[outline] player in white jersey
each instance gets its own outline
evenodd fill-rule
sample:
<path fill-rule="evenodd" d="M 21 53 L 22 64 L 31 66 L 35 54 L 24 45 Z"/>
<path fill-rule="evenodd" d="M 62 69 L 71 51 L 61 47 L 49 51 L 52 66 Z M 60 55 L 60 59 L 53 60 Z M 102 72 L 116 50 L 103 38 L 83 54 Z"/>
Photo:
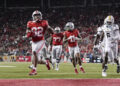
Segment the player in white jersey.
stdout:
<path fill-rule="evenodd" d="M 119 33 L 119 28 L 117 24 L 114 24 L 114 17 L 110 15 L 111 16 L 107 16 L 104 21 L 104 25 L 103 25 L 100 27 L 99 28 L 97 32 L 97 35 L 95 41 L 95 45 L 102 41 L 102 45 L 101 43 L 102 47 L 103 59 L 102 70 L 103 68 L 102 72 L 102 76 L 107 76 L 107 72 L 106 74 L 108 59 L 109 59 L 113 62 L 114 60 L 117 64 L 117 73 L 119 73 L 120 71 L 120 67 L 117 55 L 118 53 L 118 42 L 120 34 Z"/>

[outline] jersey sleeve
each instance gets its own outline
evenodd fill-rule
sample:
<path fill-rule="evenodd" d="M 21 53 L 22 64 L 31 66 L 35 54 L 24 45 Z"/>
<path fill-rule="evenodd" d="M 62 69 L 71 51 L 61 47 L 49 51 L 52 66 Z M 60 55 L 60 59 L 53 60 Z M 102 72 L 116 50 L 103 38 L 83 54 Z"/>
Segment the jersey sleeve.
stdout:
<path fill-rule="evenodd" d="M 31 28 L 32 27 L 31 22 L 32 21 L 28 21 L 27 26 L 27 28 Z"/>
<path fill-rule="evenodd" d="M 116 23 L 114 33 L 115 34 L 114 39 L 116 40 L 120 40 L 120 36 L 119 27 Z"/>
<path fill-rule="evenodd" d="M 29 28 L 29 31 L 32 26 L 32 22 L 30 21 L 28 21 L 27 26 L 28 30 Z M 28 38 L 34 36 L 34 35 L 30 30 L 28 33 L 27 31 L 27 36 Z"/>
<path fill-rule="evenodd" d="M 97 29 L 97 34 L 100 35 L 102 31 L 102 29 L 103 28 L 99 27 Z"/>
<path fill-rule="evenodd" d="M 116 29 L 119 30 L 119 27 L 116 23 Z"/>
<path fill-rule="evenodd" d="M 79 30 L 76 29 L 76 32 L 78 36 L 79 34 Z"/>
<path fill-rule="evenodd" d="M 43 26 L 48 27 L 49 25 L 47 20 L 43 20 Z"/>

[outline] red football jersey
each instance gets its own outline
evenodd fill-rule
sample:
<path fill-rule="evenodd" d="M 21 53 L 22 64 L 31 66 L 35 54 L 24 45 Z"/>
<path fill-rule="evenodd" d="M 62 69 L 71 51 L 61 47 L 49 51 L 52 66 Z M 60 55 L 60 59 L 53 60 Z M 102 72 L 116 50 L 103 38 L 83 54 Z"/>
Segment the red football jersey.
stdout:
<path fill-rule="evenodd" d="M 52 37 L 52 44 L 55 45 L 62 45 L 63 43 L 63 37 L 64 37 L 63 33 L 59 33 L 57 34 L 53 34 Z"/>
<path fill-rule="evenodd" d="M 65 31 L 64 34 L 68 39 L 71 35 L 72 36 L 78 37 L 79 31 L 76 29 L 72 30 L 74 31 Z M 77 46 L 78 43 L 76 42 L 78 41 L 73 38 L 72 38 L 68 40 L 68 45 L 69 47 L 73 47 Z"/>
<path fill-rule="evenodd" d="M 33 42 L 37 42 L 43 40 L 44 40 L 44 35 L 46 30 L 48 26 L 48 22 L 45 20 L 41 20 L 40 22 L 30 21 L 29 20 L 27 24 L 27 28 L 29 28 L 30 29 L 32 33 L 31 32 L 32 36 L 32 40 Z"/>

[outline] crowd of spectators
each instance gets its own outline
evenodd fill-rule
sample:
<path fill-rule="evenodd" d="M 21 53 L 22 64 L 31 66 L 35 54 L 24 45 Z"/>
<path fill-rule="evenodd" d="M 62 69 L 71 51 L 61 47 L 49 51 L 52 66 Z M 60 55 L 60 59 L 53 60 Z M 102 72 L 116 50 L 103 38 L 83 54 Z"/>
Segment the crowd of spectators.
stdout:
<path fill-rule="evenodd" d="M 53 28 L 57 26 L 61 27 L 62 31 L 64 31 L 64 27 L 65 25 L 68 21 L 72 21 L 75 25 L 75 29 L 76 28 L 80 31 L 81 37 L 82 35 L 83 40 L 81 43 L 80 47 L 81 49 L 81 53 L 92 53 L 92 49 L 93 45 L 94 35 L 96 34 L 97 28 L 98 27 L 103 24 L 104 18 L 108 15 L 110 14 L 114 16 L 115 20 L 115 23 L 120 24 L 120 11 L 116 9 L 109 12 L 108 10 L 98 9 L 97 8 L 91 9 L 70 8 L 65 8 L 67 9 L 50 9 L 43 12 L 42 11 L 43 17 L 43 19 L 47 19 L 49 23 Z M 0 19 L 1 24 L 0 25 L 0 54 L 13 54 L 22 55 L 26 55 L 26 53 L 31 53 L 31 49 L 30 40 L 26 39 L 25 40 L 22 38 L 25 34 L 26 30 L 26 25 L 29 20 L 31 20 L 31 16 L 33 11 L 35 10 L 31 9 L 33 10 L 27 10 L 21 9 L 23 10 L 9 10 L 2 12 L 0 12 L 0 14 L 2 17 Z"/>

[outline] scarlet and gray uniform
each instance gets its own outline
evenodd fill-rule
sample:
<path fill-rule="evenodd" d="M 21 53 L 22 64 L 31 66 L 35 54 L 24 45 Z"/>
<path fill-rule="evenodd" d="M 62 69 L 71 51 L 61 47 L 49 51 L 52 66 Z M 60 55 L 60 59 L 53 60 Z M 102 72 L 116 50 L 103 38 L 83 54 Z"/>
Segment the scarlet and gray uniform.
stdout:
<path fill-rule="evenodd" d="M 60 59 L 60 58 L 62 52 L 63 38 L 64 37 L 63 33 L 56 33 L 58 34 L 53 34 L 52 37 L 52 59 Z"/>
<path fill-rule="evenodd" d="M 68 40 L 69 38 L 68 42 L 68 46 L 69 54 L 71 57 L 75 57 L 76 53 L 80 53 L 80 50 L 79 49 L 77 40 L 74 38 L 78 37 L 79 33 L 80 32 L 76 29 L 75 29 L 71 31 L 65 31 L 64 34 L 67 38 Z"/>
<path fill-rule="evenodd" d="M 30 21 L 28 21 L 27 26 L 27 28 L 31 30 L 32 31 L 27 33 L 27 37 L 32 37 L 32 52 L 36 51 L 34 52 L 36 52 L 38 56 L 38 60 L 42 59 L 40 58 L 39 58 L 41 53 L 43 53 L 44 57 L 46 57 L 46 48 L 45 44 L 44 35 L 46 31 L 48 26 L 48 22 L 45 20 L 41 20 L 40 22 Z"/>

